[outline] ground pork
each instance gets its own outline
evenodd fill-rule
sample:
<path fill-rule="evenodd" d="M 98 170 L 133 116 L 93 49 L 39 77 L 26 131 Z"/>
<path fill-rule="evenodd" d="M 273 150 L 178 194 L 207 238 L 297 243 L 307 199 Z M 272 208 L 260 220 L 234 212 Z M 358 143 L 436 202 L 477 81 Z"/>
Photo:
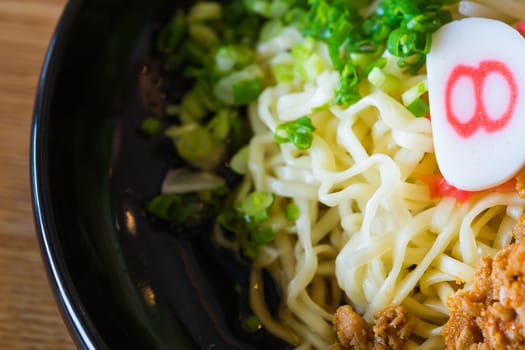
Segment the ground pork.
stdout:
<path fill-rule="evenodd" d="M 484 257 L 472 283 L 455 293 L 448 301 L 447 305 L 450 310 L 450 318 L 443 328 L 447 349 L 466 350 L 513 349 L 525 349 L 525 240 L 508 246 L 499 251 L 494 257 Z"/>
<path fill-rule="evenodd" d="M 362 350 L 375 349 L 377 350 L 402 349 L 416 325 L 416 319 L 409 314 L 403 306 L 389 307 L 377 314 L 373 325 L 369 324 L 347 304 L 338 308 L 333 319 L 334 330 L 336 334 L 338 342 L 331 347 L 330 350 Z"/>

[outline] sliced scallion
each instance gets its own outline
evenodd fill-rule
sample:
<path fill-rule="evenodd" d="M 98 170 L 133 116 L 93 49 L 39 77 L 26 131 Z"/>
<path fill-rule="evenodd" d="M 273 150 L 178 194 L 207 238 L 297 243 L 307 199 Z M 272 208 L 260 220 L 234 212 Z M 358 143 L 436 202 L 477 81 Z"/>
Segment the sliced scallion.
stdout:
<path fill-rule="evenodd" d="M 162 125 L 159 119 L 151 117 L 150 117 L 143 120 L 140 126 L 140 131 L 146 135 L 151 136 L 158 134 L 162 129 Z"/>
<path fill-rule="evenodd" d="M 202 121 L 207 114 L 207 111 L 197 90 L 193 89 L 182 98 L 180 110 L 180 116 L 181 122 L 185 123 L 198 122 Z"/>
<path fill-rule="evenodd" d="M 299 218 L 300 214 L 299 207 L 298 209 L 297 205 L 293 203 L 289 203 L 286 207 L 286 217 L 288 221 L 295 221 Z"/>
<path fill-rule="evenodd" d="M 233 93 L 233 99 L 235 104 L 239 105 L 243 105 L 248 103 L 256 99 L 261 92 L 263 87 L 262 82 L 258 77 L 254 79 L 240 80 L 241 81 L 234 82 L 232 87 Z"/>
<path fill-rule="evenodd" d="M 276 63 L 273 67 L 273 74 L 276 80 L 279 82 L 291 81 L 294 80 L 294 64 L 285 62 L 279 62 L 281 63 Z"/>
<path fill-rule="evenodd" d="M 429 106 L 427 102 L 420 97 L 428 91 L 427 80 L 423 80 L 403 93 L 401 97 L 404 105 L 417 117 L 424 116 L 429 112 Z"/>
<path fill-rule="evenodd" d="M 420 117 L 425 116 L 429 113 L 430 109 L 429 104 L 425 101 L 419 97 L 412 102 L 412 103 L 407 106 L 407 109 L 411 111 L 416 117 Z"/>
<path fill-rule="evenodd" d="M 220 3 L 216 2 L 197 2 L 192 6 L 188 15 L 188 22 L 196 22 L 209 20 L 216 19 L 220 19 L 222 12 L 222 7 Z"/>
<path fill-rule="evenodd" d="M 274 239 L 274 234 L 272 230 L 268 228 L 266 229 L 261 229 L 257 230 L 252 233 L 252 239 L 256 245 L 261 245 L 266 244 L 270 242 Z"/>
<path fill-rule="evenodd" d="M 232 69 L 235 65 L 237 58 L 237 53 L 229 47 L 226 46 L 219 48 L 215 56 L 215 63 L 218 70 L 222 72 L 226 72 Z"/>
<path fill-rule="evenodd" d="M 261 42 L 265 42 L 275 37 L 281 33 L 283 29 L 283 25 L 281 21 L 277 20 L 273 20 L 267 22 L 262 26 L 260 36 L 260 40 Z"/>
<path fill-rule="evenodd" d="M 228 136 L 230 132 L 230 115 L 229 110 L 223 109 L 218 112 L 210 121 L 206 126 L 212 136 L 217 140 L 221 141 L 225 141 Z"/>
<path fill-rule="evenodd" d="M 351 105 L 359 100 L 360 100 L 361 96 L 359 90 L 359 74 L 358 67 L 350 61 L 347 61 L 341 73 L 340 77 L 340 81 L 336 89 L 334 102 L 337 104 L 346 105 L 344 106 Z"/>
<path fill-rule="evenodd" d="M 182 197 L 178 195 L 168 194 L 163 194 L 155 197 L 147 203 L 146 207 L 147 211 L 159 218 L 165 220 L 169 220 L 177 217 L 176 214 L 181 211 L 181 207 L 183 207 L 183 203 Z"/>
<path fill-rule="evenodd" d="M 256 98 L 262 89 L 262 78 L 263 74 L 261 68 L 254 64 L 253 64 L 239 71 L 230 74 L 218 81 L 213 90 L 215 96 L 223 103 L 227 105 L 242 105 L 250 102 Z"/>
<path fill-rule="evenodd" d="M 292 142 L 297 148 L 301 150 L 305 150 L 310 148 L 313 141 L 313 132 L 316 130 L 311 121 L 306 115 L 294 121 L 285 123 L 278 125 L 274 134 L 274 138 L 276 142 L 281 143 L 285 143 Z"/>
<path fill-rule="evenodd" d="M 224 187 L 226 184 L 225 180 L 221 177 L 210 172 L 198 171 L 193 171 L 186 168 L 169 170 L 162 183 L 161 192 L 164 194 L 181 194 L 193 192 L 209 191 Z"/>
<path fill-rule="evenodd" d="M 248 162 L 249 150 L 249 146 L 246 146 L 242 148 L 232 157 L 230 164 L 231 168 L 237 173 L 242 175 L 246 175 L 248 172 Z"/>
<path fill-rule="evenodd" d="M 203 47 L 210 49 L 215 47 L 219 42 L 219 38 L 216 32 L 210 27 L 204 24 L 198 23 L 189 25 L 189 32 L 190 36 L 194 41 L 196 43 Z"/>
<path fill-rule="evenodd" d="M 309 56 L 301 65 L 296 66 L 299 72 L 299 76 L 305 81 L 310 82 L 314 81 L 325 68 L 325 64 L 319 55 L 314 53 Z"/>
<path fill-rule="evenodd" d="M 165 131 L 165 136 L 170 138 L 175 139 L 185 133 L 193 131 L 195 129 L 200 127 L 199 124 L 195 123 L 189 123 L 181 126 L 175 125 L 168 127 Z"/>
<path fill-rule="evenodd" d="M 380 68 L 374 67 L 368 75 L 368 79 L 372 85 L 373 85 L 387 93 L 391 93 L 397 91 L 401 85 L 401 81 L 396 76 L 386 72 Z"/>
<path fill-rule="evenodd" d="M 427 81 L 426 79 L 421 81 L 404 92 L 401 97 L 404 105 L 407 106 L 414 102 L 414 101 L 428 91 L 428 86 Z"/>
<path fill-rule="evenodd" d="M 253 333 L 259 330 L 262 326 L 260 320 L 257 316 L 253 315 L 242 320 L 242 325 L 245 330 L 249 332 Z"/>
<path fill-rule="evenodd" d="M 262 212 L 266 212 L 270 208 L 273 203 L 274 199 L 274 195 L 272 193 L 263 191 L 254 191 L 245 198 L 240 202 L 237 209 L 243 213 L 249 216 L 254 216 L 258 215 Z"/>
<path fill-rule="evenodd" d="M 180 156 L 189 163 L 201 169 L 212 169 L 221 159 L 223 155 L 223 150 L 224 146 L 219 142 L 214 139 L 207 129 L 202 127 L 198 127 L 182 134 L 175 139 L 175 146 Z"/>
<path fill-rule="evenodd" d="M 215 55 L 215 63 L 217 68 L 221 73 L 228 72 L 234 68 L 241 68 L 250 63 L 253 59 L 254 55 L 253 50 L 245 46 L 241 45 L 226 45 L 220 47 Z"/>

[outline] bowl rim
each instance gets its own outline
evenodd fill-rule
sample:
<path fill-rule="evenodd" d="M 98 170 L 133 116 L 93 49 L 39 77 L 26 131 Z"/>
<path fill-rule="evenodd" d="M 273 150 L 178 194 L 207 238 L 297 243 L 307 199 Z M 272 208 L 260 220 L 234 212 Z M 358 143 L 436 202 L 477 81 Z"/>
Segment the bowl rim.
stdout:
<path fill-rule="evenodd" d="M 65 52 L 69 33 L 85 0 L 68 0 L 58 20 L 48 46 L 41 69 L 35 97 L 31 128 L 30 143 L 30 182 L 34 222 L 39 243 L 41 256 L 47 273 L 48 282 L 52 289 L 55 299 L 69 332 L 77 346 L 83 349 L 106 349 L 107 347 L 93 324 L 86 311 L 72 280 L 70 272 L 64 259 L 59 256 L 60 245 L 56 237 L 56 224 L 51 203 L 49 187 L 49 173 L 46 150 L 49 140 L 47 129 L 47 123 L 50 118 L 50 107 L 53 97 L 53 93 L 56 81 Z"/>

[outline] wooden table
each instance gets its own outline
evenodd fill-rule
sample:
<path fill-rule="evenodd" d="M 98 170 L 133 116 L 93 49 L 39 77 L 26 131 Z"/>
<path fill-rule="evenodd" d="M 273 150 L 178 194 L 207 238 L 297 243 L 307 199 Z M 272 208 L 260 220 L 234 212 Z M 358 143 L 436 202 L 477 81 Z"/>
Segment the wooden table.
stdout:
<path fill-rule="evenodd" d="M 25 349 L 42 349 L 59 350 L 76 348 L 58 311 L 43 265 L 33 222 L 29 180 L 29 140 L 34 98 L 40 70 L 48 44 L 66 0 L 0 0 L 0 349 L 10 350 Z"/>

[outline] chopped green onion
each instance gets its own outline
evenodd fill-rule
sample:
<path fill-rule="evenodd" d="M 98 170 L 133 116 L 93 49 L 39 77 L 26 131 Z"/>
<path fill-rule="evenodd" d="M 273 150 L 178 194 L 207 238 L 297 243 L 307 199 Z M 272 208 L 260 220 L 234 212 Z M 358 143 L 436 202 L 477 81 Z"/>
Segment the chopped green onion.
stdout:
<path fill-rule="evenodd" d="M 321 57 L 315 51 L 315 41 L 311 38 L 306 38 L 302 43 L 293 47 L 291 52 L 292 56 L 296 61 L 294 67 L 297 74 L 302 80 L 307 81 L 313 81 L 325 68 L 325 64 Z"/>
<path fill-rule="evenodd" d="M 297 45 L 292 48 L 291 53 L 292 57 L 296 59 L 299 62 L 304 62 L 310 55 L 313 51 L 315 47 L 315 40 L 309 37 L 306 37 L 301 43 Z"/>
<path fill-rule="evenodd" d="M 193 22 L 204 21 L 214 19 L 220 19 L 222 12 L 222 7 L 220 3 L 214 2 L 198 2 L 193 5 L 188 15 L 188 21 Z"/>
<path fill-rule="evenodd" d="M 311 121 L 306 115 L 294 121 L 285 123 L 278 125 L 274 134 L 274 138 L 276 142 L 281 143 L 285 143 L 292 142 L 297 148 L 301 150 L 305 150 L 310 148 L 313 141 L 313 132 L 316 130 Z"/>
<path fill-rule="evenodd" d="M 271 2 L 270 12 L 270 16 L 273 18 L 282 17 L 286 12 L 289 6 L 287 2 L 285 1 L 283 1 L 275 0 Z"/>
<path fill-rule="evenodd" d="M 222 46 L 217 52 L 215 56 L 215 60 L 216 66 L 219 71 L 225 72 L 230 71 L 234 67 L 237 60 L 237 56 L 235 51 L 230 48 L 232 47 Z"/>
<path fill-rule="evenodd" d="M 375 67 L 382 69 L 385 68 L 388 63 L 388 59 L 386 57 L 382 57 L 372 62 L 369 62 L 365 68 L 365 74 L 369 74 Z"/>
<path fill-rule="evenodd" d="M 261 42 L 265 42 L 275 37 L 281 33 L 283 29 L 283 25 L 281 21 L 277 20 L 267 21 L 261 28 L 260 40 Z"/>
<path fill-rule="evenodd" d="M 171 194 L 161 194 L 150 200 L 146 205 L 146 210 L 151 214 L 160 219 L 168 221 L 172 221 L 189 226 L 197 225 L 201 220 L 202 215 L 204 215 L 203 209 L 199 202 L 196 200 L 186 196 Z"/>
<path fill-rule="evenodd" d="M 288 25 L 291 24 L 296 24 L 298 27 L 302 27 L 302 23 L 304 22 L 306 15 L 306 13 L 304 9 L 298 7 L 294 7 L 290 9 L 284 14 L 283 19 L 284 23 Z"/>
<path fill-rule="evenodd" d="M 411 111 L 416 117 L 420 117 L 425 116 L 429 113 L 430 109 L 429 104 L 422 99 L 418 97 L 419 98 L 415 99 L 412 103 L 407 106 L 407 109 Z"/>
<path fill-rule="evenodd" d="M 415 73 L 424 65 L 426 56 L 430 49 L 432 33 L 444 24 L 452 20 L 450 12 L 439 8 L 447 2 L 441 0 L 428 2 L 409 2 L 401 1 L 396 5 L 386 2 L 380 7 L 381 11 L 390 12 L 396 11 L 397 20 L 392 23 L 394 27 L 388 35 L 387 44 L 387 48 L 390 53 L 400 58 L 398 65 L 402 67 L 408 67 L 411 73 Z"/>
<path fill-rule="evenodd" d="M 401 85 L 401 81 L 396 76 L 386 72 L 380 68 L 374 67 L 368 75 L 368 79 L 372 85 L 373 85 L 387 93 L 391 93 L 397 91 Z"/>
<path fill-rule="evenodd" d="M 218 100 L 227 105 L 241 105 L 249 103 L 256 98 L 262 89 L 262 81 L 263 73 L 260 67 L 253 64 L 246 67 L 241 71 L 237 71 L 219 80 L 213 89 L 214 94 Z"/>
<path fill-rule="evenodd" d="M 380 1 L 376 9 L 376 13 L 365 19 L 360 15 L 362 7 L 369 5 L 370 0 L 352 1 L 308 0 L 309 9 L 304 19 L 303 34 L 308 37 L 322 40 L 326 42 L 333 67 L 340 72 L 340 82 L 336 90 L 335 97 L 333 104 L 350 105 L 358 101 L 361 97 L 359 91 L 359 82 L 368 76 L 373 67 L 367 68 L 371 62 L 380 57 L 386 46 L 390 53 L 398 57 L 397 63 L 401 67 L 406 68 L 411 73 L 416 73 L 425 64 L 426 56 L 430 49 L 432 33 L 442 25 L 450 21 L 452 17 L 449 11 L 442 8 L 452 0 L 434 0 L 430 1 L 416 0 L 388 0 Z"/>
<path fill-rule="evenodd" d="M 162 129 L 162 125 L 159 119 L 150 117 L 143 120 L 140 126 L 140 131 L 149 136 L 152 136 L 158 134 Z"/>
<path fill-rule="evenodd" d="M 312 112 L 319 112 L 327 109 L 330 108 L 331 103 L 329 102 L 323 104 L 312 108 Z"/>
<path fill-rule="evenodd" d="M 243 213 L 249 216 L 254 216 L 258 215 L 262 212 L 266 212 L 270 208 L 274 200 L 274 196 L 271 192 L 255 191 L 242 200 L 239 204 L 237 209 Z"/>
<path fill-rule="evenodd" d="M 281 1 L 277 0 L 273 1 L 263 0 L 244 0 L 244 4 L 248 10 L 267 18 L 275 18 L 283 16 L 286 12 L 289 6 L 286 1 Z"/>
<path fill-rule="evenodd" d="M 208 26 L 204 24 L 196 23 L 198 24 L 191 24 L 189 27 L 189 33 L 194 42 L 201 46 L 209 49 L 215 47 L 219 43 L 219 39 L 217 33 L 213 29 Z"/>
<path fill-rule="evenodd" d="M 246 146 L 242 148 L 232 157 L 230 164 L 232 170 L 239 174 L 244 175 L 248 174 L 248 164 L 249 150 L 249 146 Z"/>
<path fill-rule="evenodd" d="M 182 207 L 183 209 L 182 197 L 178 195 L 166 194 L 155 196 L 146 206 L 147 211 L 161 219 L 168 220 L 172 218 L 177 218 L 178 211 L 179 213 Z"/>
<path fill-rule="evenodd" d="M 290 63 L 283 62 L 281 63 L 276 63 L 273 67 L 273 74 L 275 78 L 278 82 L 292 81 L 294 78 L 294 64 Z"/>
<path fill-rule="evenodd" d="M 430 39 L 429 38 L 430 33 L 421 33 L 402 28 L 398 28 L 389 35 L 387 46 L 389 52 L 398 57 L 408 57 L 420 52 L 424 54 L 428 53 Z"/>
<path fill-rule="evenodd" d="M 195 129 L 200 127 L 199 124 L 195 123 L 190 123 L 180 126 L 175 125 L 167 128 L 164 133 L 166 137 L 168 137 L 174 139 L 180 136 L 185 133 L 193 131 Z"/>
<path fill-rule="evenodd" d="M 223 73 L 227 72 L 236 67 L 240 68 L 246 65 L 253 60 L 254 55 L 252 50 L 246 46 L 238 45 L 226 45 L 220 47 L 215 55 L 215 63 L 218 70 Z"/>
<path fill-rule="evenodd" d="M 218 197 L 224 197 L 229 194 L 230 190 L 229 186 L 224 185 L 223 186 L 219 186 L 210 190 L 201 190 L 196 194 L 203 203 L 208 204 L 217 205 L 218 203 L 217 204 Z"/>
<path fill-rule="evenodd" d="M 252 238 L 253 242 L 257 245 L 261 245 L 266 244 L 270 242 L 274 239 L 274 234 L 272 230 L 270 229 L 259 229 L 261 230 L 257 230 L 252 233 Z"/>
<path fill-rule="evenodd" d="M 213 168 L 221 159 L 223 155 L 223 145 L 215 140 L 209 132 L 208 130 L 202 127 L 196 127 L 198 128 L 193 128 L 189 131 L 182 134 L 174 140 L 175 146 L 180 156 L 189 163 L 199 168 L 206 169 Z"/>
<path fill-rule="evenodd" d="M 264 221 L 269 218 L 269 216 L 267 210 L 262 210 L 251 216 L 251 220 L 255 223 L 259 223 Z"/>
<path fill-rule="evenodd" d="M 286 207 L 286 217 L 288 221 L 295 221 L 299 218 L 300 214 L 300 213 L 299 209 L 295 203 L 289 203 Z"/>
<path fill-rule="evenodd" d="M 435 31 L 444 24 L 451 21 L 452 17 L 450 12 L 445 10 L 440 9 L 433 12 L 430 11 L 415 15 L 406 19 L 406 25 L 407 29 L 409 29 L 421 32 L 433 32 Z M 446 0 L 442 2 L 446 2 Z"/>
<path fill-rule="evenodd" d="M 233 210 L 223 210 L 217 218 L 219 225 L 229 231 L 238 235 L 246 234 L 249 230 L 247 226 L 248 224 L 245 219 L 245 217 L 238 212 Z"/>
<path fill-rule="evenodd" d="M 201 76 L 194 87 L 194 89 L 203 107 L 209 111 L 213 111 L 218 112 L 223 106 L 215 97 L 213 93 L 211 83 L 206 79 L 212 79 L 209 77 L 205 79 Z"/>
<path fill-rule="evenodd" d="M 238 105 L 242 105 L 247 104 L 257 98 L 263 89 L 262 85 L 262 81 L 257 78 L 256 79 L 246 80 L 241 80 L 233 83 L 233 95 L 234 103 Z"/>
<path fill-rule="evenodd" d="M 187 168 L 179 168 L 175 169 L 169 170 L 164 179 L 161 188 L 161 193 L 166 194 L 181 194 L 215 190 L 226 185 L 225 179 L 222 177 L 212 173 L 203 171 L 194 171 Z"/>
<path fill-rule="evenodd" d="M 248 317 L 243 320 L 242 321 L 242 326 L 247 332 L 254 333 L 261 329 L 262 327 L 260 320 L 257 316 L 253 315 L 249 317 Z"/>
<path fill-rule="evenodd" d="M 421 81 L 404 92 L 401 97 L 404 105 L 407 106 L 411 104 L 418 98 L 428 91 L 428 87 L 427 80 L 423 80 Z"/>
<path fill-rule="evenodd" d="M 358 67 L 351 62 L 352 61 L 347 61 L 341 73 L 340 81 L 336 90 L 335 95 L 334 103 L 342 105 L 347 106 L 351 105 L 360 100 L 361 97 L 358 84 L 359 82 L 359 76 Z"/>
<path fill-rule="evenodd" d="M 205 107 L 202 102 L 202 99 L 199 93 L 196 89 L 193 89 L 182 98 L 180 110 L 180 118 L 182 123 L 198 122 L 202 121 L 207 114 L 207 111 Z"/>
<path fill-rule="evenodd" d="M 223 17 L 223 22 L 225 25 L 223 35 L 225 42 L 237 42 L 252 43 L 256 41 L 259 32 L 259 28 L 262 22 L 261 17 L 249 9 L 244 3 L 245 0 L 233 0 L 235 1 L 226 2 L 224 6 Z"/>
<path fill-rule="evenodd" d="M 325 68 L 325 64 L 321 58 L 318 54 L 311 54 L 308 58 L 303 64 L 299 65 L 299 74 L 304 81 L 313 82 Z"/>
<path fill-rule="evenodd" d="M 266 17 L 270 17 L 271 11 L 271 5 L 269 1 L 261 0 L 244 0 L 244 6 L 250 11 L 254 13 L 256 13 Z"/>
<path fill-rule="evenodd" d="M 401 97 L 404 105 L 417 117 L 426 116 L 429 111 L 429 107 L 428 103 L 424 101 L 421 97 L 424 93 L 425 94 L 428 90 L 427 80 L 423 80 L 418 83 L 403 93 Z"/>
<path fill-rule="evenodd" d="M 386 76 L 382 69 L 378 68 L 379 67 L 374 67 L 368 75 L 368 79 L 372 85 L 377 86 L 375 87 L 380 87 L 384 84 L 386 80 Z"/>
<path fill-rule="evenodd" d="M 228 136 L 230 132 L 230 119 L 229 110 L 223 109 L 216 114 L 210 121 L 206 126 L 212 136 L 217 140 L 221 141 L 225 141 Z"/>
<path fill-rule="evenodd" d="M 356 52 L 350 54 L 350 58 L 353 63 L 357 66 L 363 69 L 369 66 L 374 59 L 374 56 L 373 56 L 368 53 Z M 384 67 L 380 67 L 378 68 L 382 68 Z"/>
<path fill-rule="evenodd" d="M 235 211 L 229 210 L 223 210 L 216 220 L 220 226 L 230 231 L 236 235 L 236 239 L 239 244 L 242 253 L 246 258 L 254 259 L 259 246 L 269 243 L 274 239 L 274 234 L 272 230 L 269 226 L 268 215 L 268 211 L 273 203 L 273 194 L 266 192 L 253 192 L 242 200 Z"/>
<path fill-rule="evenodd" d="M 362 19 L 358 12 L 350 8 L 349 2 L 337 1 L 332 2 L 324 0 L 314 0 L 310 2 L 310 9 L 306 17 L 305 29 L 304 30 L 305 35 L 315 38 L 325 40 L 328 46 L 329 54 L 331 58 L 334 68 L 339 71 L 343 70 L 348 52 L 359 51 L 351 46 L 359 46 L 363 40 L 363 36 L 360 27 Z"/>

